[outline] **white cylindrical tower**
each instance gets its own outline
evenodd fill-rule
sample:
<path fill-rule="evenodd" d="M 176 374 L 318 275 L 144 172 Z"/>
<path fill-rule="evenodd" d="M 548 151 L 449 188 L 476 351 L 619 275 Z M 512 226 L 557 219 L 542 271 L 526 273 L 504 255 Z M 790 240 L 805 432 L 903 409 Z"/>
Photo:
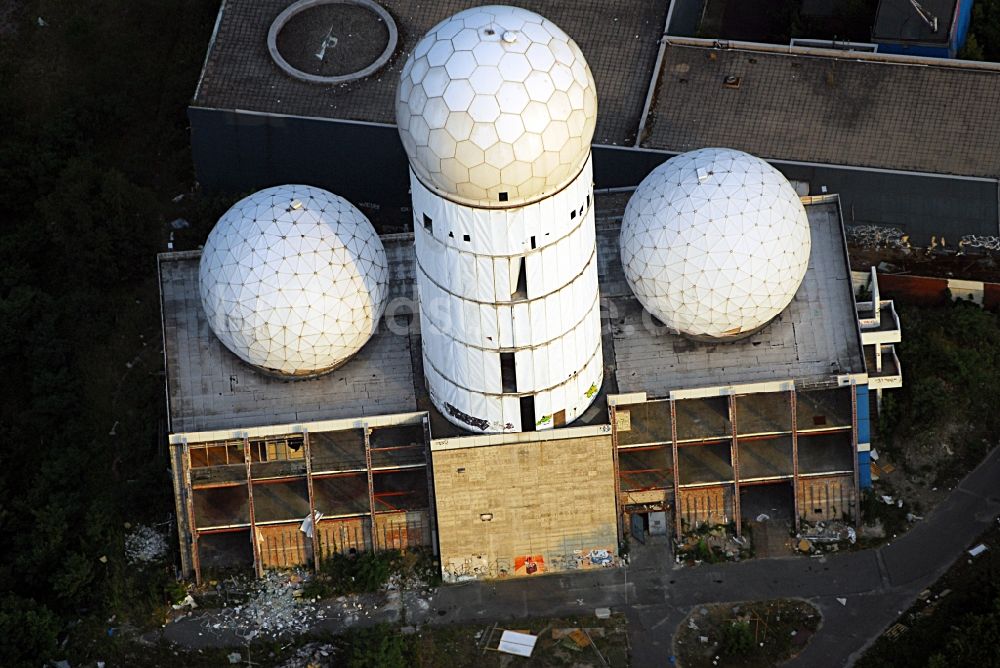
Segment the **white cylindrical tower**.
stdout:
<path fill-rule="evenodd" d="M 403 69 L 397 96 L 397 121 L 410 166 L 425 377 L 432 402 L 452 423 L 477 432 L 529 431 L 571 423 L 593 402 L 603 381 L 603 366 L 590 149 L 596 118 L 596 95 L 593 77 L 578 46 L 553 23 L 525 9 L 489 5 L 462 11 L 434 27 L 417 45 Z"/>

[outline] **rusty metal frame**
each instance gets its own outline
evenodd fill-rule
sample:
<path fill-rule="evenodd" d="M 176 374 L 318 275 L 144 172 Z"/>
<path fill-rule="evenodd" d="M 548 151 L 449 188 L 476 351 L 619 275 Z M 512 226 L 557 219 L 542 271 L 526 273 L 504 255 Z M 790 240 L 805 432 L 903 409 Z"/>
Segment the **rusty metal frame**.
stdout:
<path fill-rule="evenodd" d="M 796 391 L 793 386 L 789 391 L 789 402 L 791 413 L 793 473 L 792 471 L 793 492 L 794 528 L 797 533 L 800 528 L 800 504 L 798 440 L 797 415 L 797 396 Z"/>
<path fill-rule="evenodd" d="M 675 534 L 678 541 L 682 538 L 681 507 L 679 480 L 679 460 L 678 447 L 676 411 L 675 399 L 669 398 L 670 410 L 671 434 L 672 461 L 673 467 L 674 510 L 675 518 Z"/>
<path fill-rule="evenodd" d="M 439 556 L 440 552 L 438 541 L 436 514 L 436 499 L 433 475 L 433 454 L 431 450 L 431 436 L 429 416 L 425 415 L 422 419 L 422 425 L 424 437 L 425 467 L 425 476 L 427 481 L 428 491 L 428 527 L 431 533 L 430 540 L 433 555 Z"/>
<path fill-rule="evenodd" d="M 371 429 L 366 423 L 363 428 L 363 439 L 364 443 L 369 502 L 370 506 L 369 514 L 371 523 L 370 530 L 371 545 L 373 550 L 378 550 L 375 511 L 375 496 L 374 491 L 370 439 Z"/>
<path fill-rule="evenodd" d="M 186 507 L 191 537 L 191 559 L 197 585 L 202 584 L 199 542 L 199 533 L 195 519 L 193 497 L 193 487 L 192 482 L 189 444 L 185 439 L 182 446 L 183 452 L 181 458 L 184 478 L 186 497 Z"/>
<path fill-rule="evenodd" d="M 611 427 L 611 437 L 613 468 L 615 499 L 616 524 L 619 544 L 623 544 L 624 538 L 623 508 L 621 501 L 621 488 L 618 449 L 618 434 L 616 414 L 616 406 L 612 405 L 609 408 L 609 416 Z"/>
<path fill-rule="evenodd" d="M 244 459 L 246 471 L 249 514 L 250 526 L 250 534 L 255 573 L 258 578 L 263 577 L 263 567 L 261 561 L 260 546 L 257 539 L 256 525 L 251 468 L 252 458 L 249 439 L 248 435 L 244 435 L 243 439 L 244 445 Z"/>
<path fill-rule="evenodd" d="M 731 462 L 733 471 L 734 497 L 734 502 L 733 506 L 736 536 L 741 538 L 742 534 L 741 519 L 742 521 L 740 496 L 739 463 L 739 450 L 737 436 L 736 402 L 734 394 L 729 394 L 728 399 L 728 406 L 730 415 L 731 429 Z"/>
<path fill-rule="evenodd" d="M 319 531 L 318 522 L 316 518 L 316 513 L 313 482 L 310 443 L 310 436 L 308 431 L 303 431 L 303 446 L 306 465 L 306 475 L 309 504 L 310 518 L 313 526 L 311 541 L 313 553 L 313 566 L 314 572 L 319 572 L 321 557 L 318 547 L 318 539 Z"/>

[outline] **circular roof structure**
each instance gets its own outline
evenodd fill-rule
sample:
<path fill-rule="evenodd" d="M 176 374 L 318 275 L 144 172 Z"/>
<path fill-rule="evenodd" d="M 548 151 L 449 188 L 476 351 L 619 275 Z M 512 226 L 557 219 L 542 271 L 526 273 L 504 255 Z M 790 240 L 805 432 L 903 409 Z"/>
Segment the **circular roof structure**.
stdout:
<path fill-rule="evenodd" d="M 307 82 L 330 85 L 344 83 L 369 76 L 386 64 L 394 52 L 398 42 L 398 31 L 392 16 L 380 5 L 372 0 L 298 0 L 283 11 L 275 18 L 269 30 L 267 40 L 268 51 L 277 66 L 288 75 Z"/>
<path fill-rule="evenodd" d="M 321 189 L 303 185 L 286 185 L 264 189 L 238 202 L 223 215 L 209 235 L 201 257 L 199 273 L 200 297 L 211 329 L 227 348 L 246 362 L 275 375 L 297 377 L 315 376 L 338 367 L 363 347 L 375 331 L 387 298 L 388 266 L 383 246 L 369 220 L 347 200 Z"/>
<path fill-rule="evenodd" d="M 506 6 L 483 6 L 462 11 L 433 27 L 414 49 L 403 69 L 396 99 L 396 121 L 411 167 L 421 182 L 444 197 L 463 204 L 480 207 L 509 207 L 527 204 L 559 191 L 580 172 L 589 154 L 597 113 L 596 87 L 589 67 L 577 44 L 554 23 L 528 10 Z"/>
<path fill-rule="evenodd" d="M 756 332 L 786 308 L 794 296 L 807 270 L 811 245 L 809 223 L 802 202 L 784 176 L 766 162 L 751 155 L 731 149 L 705 148 L 671 158 L 648 175 L 632 196 L 625 211 L 620 238 L 621 257 L 627 281 L 644 308 L 674 331 L 696 339 L 736 339 Z"/>

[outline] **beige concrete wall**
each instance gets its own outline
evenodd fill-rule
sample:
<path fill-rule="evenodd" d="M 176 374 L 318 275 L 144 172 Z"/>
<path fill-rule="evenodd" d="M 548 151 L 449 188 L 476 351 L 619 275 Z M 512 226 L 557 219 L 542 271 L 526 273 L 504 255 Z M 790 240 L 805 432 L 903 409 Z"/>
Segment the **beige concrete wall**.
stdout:
<path fill-rule="evenodd" d="M 800 517 L 808 521 L 817 521 L 838 520 L 842 519 L 845 513 L 850 517 L 854 517 L 854 483 L 852 475 L 842 475 L 799 479 L 798 512 Z"/>
<path fill-rule="evenodd" d="M 688 488 L 680 490 L 680 512 L 685 532 L 692 530 L 703 524 L 711 526 L 726 524 L 733 519 L 733 485 L 724 485 L 716 487 Z"/>
<path fill-rule="evenodd" d="M 446 581 L 491 577 L 506 577 L 608 565 L 603 562 L 617 557 L 617 534 L 611 437 L 605 436 L 477 446 L 472 448 L 439 450 L 432 452 L 442 573 Z"/>

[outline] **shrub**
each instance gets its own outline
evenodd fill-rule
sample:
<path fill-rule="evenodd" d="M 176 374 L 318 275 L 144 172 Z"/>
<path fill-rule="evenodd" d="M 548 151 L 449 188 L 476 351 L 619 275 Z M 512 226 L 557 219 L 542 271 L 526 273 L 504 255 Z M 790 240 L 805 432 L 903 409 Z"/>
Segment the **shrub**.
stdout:
<path fill-rule="evenodd" d="M 747 621 L 734 621 L 730 625 L 723 627 L 722 636 L 720 642 L 720 651 L 727 656 L 741 656 L 751 653 L 755 648 L 755 643 L 754 636 Z"/>

